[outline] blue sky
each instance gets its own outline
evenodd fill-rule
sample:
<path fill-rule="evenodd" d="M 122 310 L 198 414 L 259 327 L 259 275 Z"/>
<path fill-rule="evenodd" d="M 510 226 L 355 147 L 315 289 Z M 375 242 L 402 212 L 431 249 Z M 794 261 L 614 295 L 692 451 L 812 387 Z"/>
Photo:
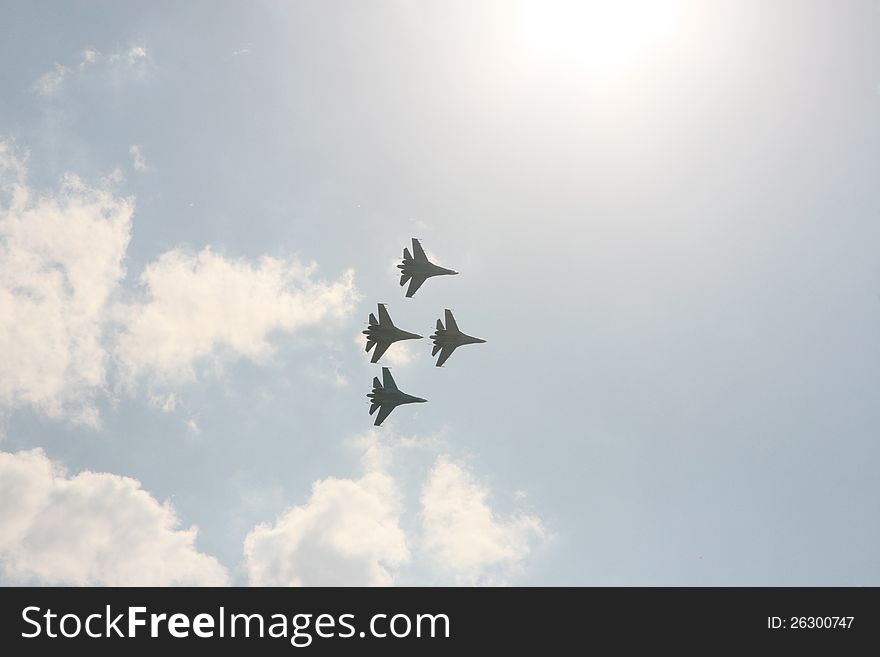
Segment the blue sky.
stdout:
<path fill-rule="evenodd" d="M 633 2 L 618 3 L 380 2 L 217 3 L 7 3 L 2 10 L 0 136 L 0 401 L 0 583 L 159 584 L 877 585 L 878 575 L 880 283 L 880 9 L 876 2 Z M 434 368 L 427 339 L 392 348 L 385 357 L 402 389 L 430 403 L 400 408 L 376 431 L 364 396 L 380 366 L 370 364 L 359 331 L 380 301 L 400 327 L 426 336 L 445 307 L 453 309 L 461 329 L 489 342 L 459 350 L 443 368 Z M 398 285 L 395 264 L 414 235 L 437 261 L 462 275 L 429 280 L 411 300 Z"/>

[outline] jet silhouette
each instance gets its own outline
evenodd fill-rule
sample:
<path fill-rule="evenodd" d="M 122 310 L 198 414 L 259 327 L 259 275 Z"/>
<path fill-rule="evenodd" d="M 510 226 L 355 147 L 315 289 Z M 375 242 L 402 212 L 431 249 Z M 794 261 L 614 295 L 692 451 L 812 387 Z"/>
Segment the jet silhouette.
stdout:
<path fill-rule="evenodd" d="M 375 345 L 375 349 L 371 359 L 371 363 L 376 363 L 389 347 L 393 343 L 400 340 L 421 339 L 423 336 L 401 330 L 394 325 L 386 309 L 385 304 L 379 303 L 378 307 L 379 321 L 377 322 L 376 317 L 370 312 L 368 329 L 362 332 L 367 336 L 366 349 L 368 353 Z"/>
<path fill-rule="evenodd" d="M 383 383 L 379 381 L 378 377 L 374 377 L 372 392 L 366 395 L 371 399 L 370 416 L 378 409 L 380 410 L 373 425 L 379 426 L 396 407 L 403 404 L 427 402 L 427 400 L 409 395 L 399 390 L 394 381 L 388 368 L 382 367 Z"/>
<path fill-rule="evenodd" d="M 410 283 L 405 296 L 411 298 L 427 278 L 440 275 L 456 275 L 458 272 L 435 265 L 428 260 L 417 238 L 412 238 L 413 255 L 411 255 L 408 248 L 404 248 L 403 263 L 396 266 L 402 270 L 400 281 L 401 287 L 409 281 Z"/>
<path fill-rule="evenodd" d="M 448 309 L 445 310 L 446 328 L 440 319 L 437 320 L 436 331 L 431 337 L 434 343 L 432 351 L 432 356 L 436 355 L 439 350 L 440 355 L 436 364 L 437 367 L 441 367 L 452 354 L 456 348 L 463 345 L 472 344 L 485 343 L 485 340 L 467 335 L 463 333 L 459 330 L 451 311 Z"/>

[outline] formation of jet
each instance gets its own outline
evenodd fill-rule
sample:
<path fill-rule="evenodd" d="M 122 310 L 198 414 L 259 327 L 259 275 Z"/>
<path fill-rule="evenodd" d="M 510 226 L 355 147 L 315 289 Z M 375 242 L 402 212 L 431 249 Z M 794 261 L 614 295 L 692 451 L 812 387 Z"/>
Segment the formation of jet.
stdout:
<path fill-rule="evenodd" d="M 392 343 L 402 340 L 421 339 L 423 336 L 408 332 L 398 328 L 394 325 L 384 304 L 379 303 L 378 308 L 379 320 L 370 312 L 368 329 L 362 332 L 367 336 L 366 349 L 368 353 L 375 345 L 375 350 L 372 355 L 371 363 L 376 363 Z"/>
<path fill-rule="evenodd" d="M 454 275 L 458 272 L 435 265 L 429 261 L 418 239 L 412 237 L 412 255 L 408 248 L 404 248 L 402 263 L 397 266 L 401 271 L 400 286 L 410 283 L 405 296 L 411 298 L 428 278 L 440 275 Z M 371 363 L 377 363 L 391 345 L 397 341 L 422 338 L 422 336 L 399 329 L 394 325 L 384 304 L 378 305 L 378 319 L 370 312 L 367 330 L 362 331 L 366 336 L 366 353 L 375 348 L 371 357 Z M 370 401 L 369 415 L 373 415 L 378 411 L 373 425 L 379 426 L 397 406 L 412 403 L 423 403 L 428 400 L 407 394 L 399 390 L 387 367 L 382 367 L 382 382 L 374 376 L 372 391 L 366 395 Z M 441 367 L 460 345 L 486 343 L 484 339 L 473 337 L 461 332 L 450 310 L 445 308 L 445 327 L 442 320 L 438 319 L 435 332 L 431 336 L 433 343 L 432 356 L 439 354 L 436 366 Z"/>
<path fill-rule="evenodd" d="M 379 412 L 373 425 L 379 426 L 397 406 L 412 403 L 423 403 L 428 400 L 409 395 L 399 390 L 392 377 L 390 371 L 387 367 L 382 367 L 383 380 L 380 384 L 379 377 L 374 377 L 372 392 L 366 395 L 371 400 L 370 415 L 374 414 L 378 408 Z"/>
<path fill-rule="evenodd" d="M 451 311 L 446 308 L 445 313 L 446 324 L 445 329 L 442 321 L 438 319 L 436 325 L 436 331 L 431 337 L 434 343 L 432 351 L 432 357 L 439 351 L 440 355 L 436 364 L 437 367 L 441 367 L 452 354 L 456 348 L 463 345 L 485 343 L 484 339 L 478 338 L 462 333 L 459 329 Z"/>
<path fill-rule="evenodd" d="M 456 271 L 435 265 L 428 260 L 417 238 L 412 238 L 413 255 L 406 247 L 403 253 L 403 262 L 397 266 L 401 271 L 400 286 L 405 285 L 409 280 L 409 286 L 406 293 L 406 297 L 411 298 L 427 278 L 440 275 L 457 275 Z"/>

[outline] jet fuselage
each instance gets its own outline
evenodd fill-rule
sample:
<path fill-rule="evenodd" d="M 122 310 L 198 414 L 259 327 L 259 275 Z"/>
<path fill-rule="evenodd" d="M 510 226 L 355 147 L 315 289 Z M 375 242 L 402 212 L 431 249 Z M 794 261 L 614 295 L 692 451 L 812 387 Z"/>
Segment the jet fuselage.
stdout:
<path fill-rule="evenodd" d="M 371 399 L 373 403 L 384 405 L 388 404 L 395 406 L 412 403 L 422 403 L 428 400 L 416 397 L 402 392 L 398 390 L 390 390 L 382 388 L 374 388 L 372 392 L 366 395 Z"/>
<path fill-rule="evenodd" d="M 470 344 L 476 344 L 485 343 L 486 340 L 478 338 L 461 333 L 452 333 L 448 331 L 438 331 L 431 337 L 436 345 L 445 346 L 460 346 Z"/>
<path fill-rule="evenodd" d="M 419 262 L 412 260 L 406 260 L 401 264 L 396 266 L 403 271 L 401 273 L 411 276 L 416 276 L 431 277 L 439 275 L 457 275 L 459 272 L 442 267 L 429 262 Z"/>
<path fill-rule="evenodd" d="M 402 340 L 411 339 L 420 339 L 422 336 L 402 330 L 396 327 L 386 327 L 378 325 L 370 325 L 367 330 L 363 330 L 363 334 L 367 335 L 368 339 L 377 342 L 384 342 L 391 343 Z"/>

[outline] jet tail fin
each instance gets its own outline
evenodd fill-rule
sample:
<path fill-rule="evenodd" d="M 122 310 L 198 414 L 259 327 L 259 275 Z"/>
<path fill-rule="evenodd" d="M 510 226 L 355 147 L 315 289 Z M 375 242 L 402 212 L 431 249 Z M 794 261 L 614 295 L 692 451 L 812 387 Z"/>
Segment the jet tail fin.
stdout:
<path fill-rule="evenodd" d="M 383 367 L 382 371 L 384 387 L 388 390 L 394 391 L 399 390 L 392 376 L 390 371 L 388 367 Z"/>
<path fill-rule="evenodd" d="M 368 352 L 375 346 L 376 342 L 371 340 L 367 340 L 365 351 Z"/>
<path fill-rule="evenodd" d="M 402 274 L 400 280 L 400 286 L 404 286 L 407 283 L 411 277 L 411 275 L 407 274 Z"/>
<path fill-rule="evenodd" d="M 412 238 L 413 253 L 415 254 L 415 258 L 414 258 L 417 262 L 421 262 L 425 263 L 429 262 L 427 258 L 423 248 L 420 243 L 418 239 Z"/>
<path fill-rule="evenodd" d="M 455 332 L 459 330 L 456 322 L 450 310 L 446 308 L 445 312 L 446 326 L 448 331 Z"/>
<path fill-rule="evenodd" d="M 444 330 L 444 326 L 441 320 L 439 319 L 438 319 L 436 324 L 436 328 L 439 332 L 439 330 Z"/>
<path fill-rule="evenodd" d="M 378 322 L 376 319 L 375 315 L 371 312 L 369 315 L 369 324 L 374 325 L 378 324 Z"/>
<path fill-rule="evenodd" d="M 379 408 L 380 404 L 375 402 L 371 404 L 371 406 L 369 412 L 370 415 L 373 415 L 378 408 Z"/>
<path fill-rule="evenodd" d="M 384 304 L 378 304 L 379 321 L 379 325 L 385 327 L 394 327 L 393 321 L 392 321 L 388 312 Z"/>
<path fill-rule="evenodd" d="M 404 248 L 403 255 L 403 259 L 406 260 L 413 260 L 412 256 L 408 248 Z"/>
<path fill-rule="evenodd" d="M 437 344 L 433 346 L 432 353 L 432 357 L 437 354 L 437 353 L 442 347 L 441 345 Z"/>
<path fill-rule="evenodd" d="M 373 382 L 373 388 L 380 389 L 384 388 L 383 387 L 378 377 L 374 377 Z"/>

